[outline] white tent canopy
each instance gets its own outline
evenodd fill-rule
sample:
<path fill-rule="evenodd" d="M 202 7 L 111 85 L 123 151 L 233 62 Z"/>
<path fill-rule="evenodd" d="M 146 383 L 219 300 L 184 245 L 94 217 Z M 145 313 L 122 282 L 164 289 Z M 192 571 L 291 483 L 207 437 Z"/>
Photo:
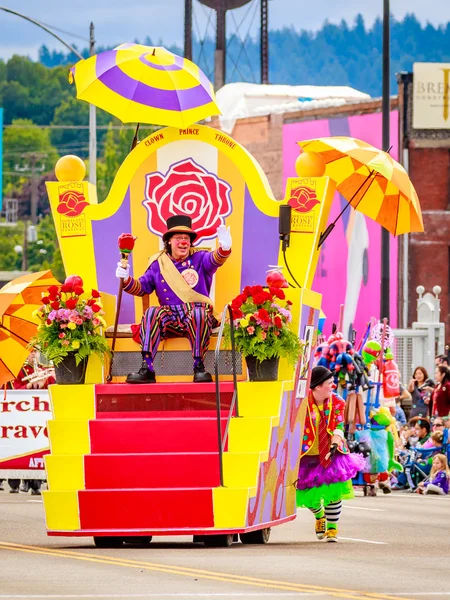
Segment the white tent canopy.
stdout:
<path fill-rule="evenodd" d="M 225 85 L 217 92 L 217 101 L 222 114 L 219 120 L 224 131 L 231 133 L 237 119 L 254 116 L 300 110 L 306 110 L 323 107 L 338 106 L 351 102 L 355 102 L 369 99 L 370 95 L 347 86 L 317 86 L 303 85 L 299 86 L 281 85 L 269 85 L 238 82 Z"/>

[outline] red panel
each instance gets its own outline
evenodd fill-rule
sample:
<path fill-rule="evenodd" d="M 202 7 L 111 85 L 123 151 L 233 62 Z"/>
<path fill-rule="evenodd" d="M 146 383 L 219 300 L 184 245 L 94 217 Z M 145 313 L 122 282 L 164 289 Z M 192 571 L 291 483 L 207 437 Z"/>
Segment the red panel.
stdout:
<path fill-rule="evenodd" d="M 86 489 L 126 489 L 149 488 L 181 488 L 215 487 L 220 485 L 220 477 L 218 453 L 211 454 L 155 454 L 85 455 L 85 483 Z"/>
<path fill-rule="evenodd" d="M 107 419 L 149 419 L 147 418 L 167 419 L 193 417 L 197 418 L 202 417 L 216 418 L 216 410 L 195 410 L 195 412 L 191 411 L 137 411 L 133 410 L 127 411 L 115 411 L 112 408 L 112 412 L 97 412 L 96 419 L 100 420 Z M 221 413 L 223 418 L 228 418 L 228 411 L 223 410 Z"/>
<path fill-rule="evenodd" d="M 80 529 L 134 529 L 157 528 L 214 527 L 213 511 L 212 490 L 197 489 L 191 490 L 178 489 L 172 490 L 79 491 Z"/>
<path fill-rule="evenodd" d="M 215 394 L 215 383 L 181 383 L 176 383 L 134 384 L 128 384 L 124 383 L 116 384 L 112 383 L 108 384 L 99 384 L 95 385 L 95 389 L 96 395 L 105 394 L 124 395 L 134 395 L 138 393 L 146 395 L 159 394 L 176 394 L 193 393 L 197 394 L 211 393 Z M 233 382 L 220 382 L 220 392 L 233 392 L 234 388 Z"/>
<path fill-rule="evenodd" d="M 128 419 L 94 420 L 89 423 L 90 428 L 91 454 L 111 454 L 184 452 L 218 452 L 217 425 L 216 419 L 210 418 L 186 418 L 176 419 Z M 222 419 L 222 428 L 226 426 L 226 419 Z"/>

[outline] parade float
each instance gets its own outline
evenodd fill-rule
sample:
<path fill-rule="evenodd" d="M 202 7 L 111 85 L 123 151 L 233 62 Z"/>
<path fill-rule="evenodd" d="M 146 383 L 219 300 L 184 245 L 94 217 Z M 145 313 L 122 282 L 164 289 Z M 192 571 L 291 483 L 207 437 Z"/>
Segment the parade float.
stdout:
<path fill-rule="evenodd" d="M 421 228 L 420 206 L 409 188 L 404 192 L 402 179 L 391 182 L 394 172 L 390 157 L 380 158 L 381 151 L 351 138 L 319 139 L 303 151 L 296 164 L 297 177 L 287 178 L 284 199 L 275 199 L 261 167 L 245 149 L 231 137 L 209 126 L 194 123 L 216 112 L 211 84 L 195 65 L 162 49 L 128 44 L 78 63 L 70 72 L 77 85 L 77 96 L 113 113 L 123 121 L 168 124 L 133 146 L 117 173 L 106 200 L 98 204 L 96 187 L 84 180 L 85 166 L 76 156 L 61 157 L 55 170 L 58 181 L 46 183 L 66 274 L 79 276 L 83 291 L 98 290 L 103 322 L 102 329 L 110 348 L 104 363 L 96 354 L 87 356 L 83 383 L 50 385 L 52 417 L 48 424 L 51 453 L 45 457 L 49 488 L 44 493 L 44 507 L 49 536 L 93 536 L 97 546 L 106 547 L 149 542 L 153 536 L 186 535 L 209 546 L 227 546 L 239 538 L 244 543 L 267 543 L 271 528 L 296 518 L 295 490 L 301 446 L 305 446 L 303 426 L 309 378 L 321 315 L 321 296 L 311 289 L 322 243 L 333 227 L 326 224 L 336 188 L 342 184 L 350 207 L 369 206 L 370 215 L 396 234 Z M 193 383 L 190 346 L 186 337 L 164 339 L 155 358 L 156 383 L 135 385 L 125 383 L 126 375 L 138 369 L 143 359 L 134 334 L 146 308 L 155 304 L 155 297 L 122 295 L 114 271 L 120 256 L 117 241 L 125 232 L 135 240 L 133 252 L 126 257 L 134 278 L 146 272 L 149 258 L 161 250 L 167 219 L 178 214 L 190 215 L 196 234 L 195 248 L 216 249 L 216 228 L 225 224 L 232 232 L 234 250 L 214 278 L 211 296 L 220 324 L 210 340 L 204 364 L 215 376 L 213 383 Z M 256 381 L 248 375 L 246 357 L 222 336 L 228 318 L 231 328 L 248 325 L 234 318 L 237 297 L 243 306 L 256 286 L 266 286 L 274 265 L 280 265 L 288 286 L 282 293 L 289 306 L 289 326 L 301 341 L 301 354 L 295 365 L 282 358 L 270 381 Z M 386 188 L 402 217 L 390 223 L 390 213 L 384 203 Z M 366 204 L 363 196 L 370 190 L 377 196 Z M 378 157 L 377 175 L 369 162 Z M 333 177 L 325 173 L 330 165 Z"/>

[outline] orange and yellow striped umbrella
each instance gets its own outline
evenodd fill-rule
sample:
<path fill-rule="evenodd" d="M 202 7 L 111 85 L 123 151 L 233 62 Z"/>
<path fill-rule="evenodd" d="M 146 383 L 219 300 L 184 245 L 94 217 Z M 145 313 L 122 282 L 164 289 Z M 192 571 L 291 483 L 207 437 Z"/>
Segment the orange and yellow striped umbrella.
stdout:
<path fill-rule="evenodd" d="M 307 152 L 315 152 L 322 156 L 326 164 L 326 174 L 336 182 L 338 192 L 347 200 L 352 207 L 361 212 L 381 225 L 394 235 L 424 231 L 420 203 L 415 189 L 405 169 L 387 153 L 382 151 L 367 143 L 354 138 L 336 136 L 298 142 L 302 149 Z"/>
<path fill-rule="evenodd" d="M 28 343 L 35 334 L 40 320 L 33 314 L 42 304 L 41 299 L 42 295 L 50 285 L 60 285 L 49 270 L 22 276 L 10 282 L 0 289 L 0 385 L 15 379 L 29 354 Z"/>

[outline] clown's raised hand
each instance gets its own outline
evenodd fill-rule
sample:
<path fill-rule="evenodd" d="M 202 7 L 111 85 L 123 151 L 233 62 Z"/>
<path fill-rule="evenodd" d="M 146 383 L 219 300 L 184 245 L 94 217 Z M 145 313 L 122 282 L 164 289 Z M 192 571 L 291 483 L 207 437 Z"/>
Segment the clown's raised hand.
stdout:
<path fill-rule="evenodd" d="M 217 232 L 218 239 L 220 248 L 226 251 L 230 251 L 232 244 L 232 240 L 229 226 L 228 228 L 223 224 L 218 227 Z"/>

